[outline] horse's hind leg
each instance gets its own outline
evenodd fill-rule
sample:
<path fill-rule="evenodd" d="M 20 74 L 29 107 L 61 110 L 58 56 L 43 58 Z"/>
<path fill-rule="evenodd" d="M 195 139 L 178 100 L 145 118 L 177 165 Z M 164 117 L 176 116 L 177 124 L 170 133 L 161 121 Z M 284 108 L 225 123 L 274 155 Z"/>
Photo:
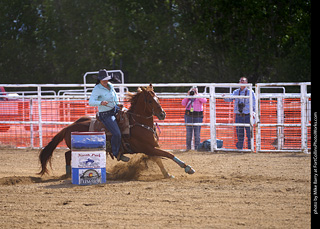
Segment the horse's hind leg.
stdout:
<path fill-rule="evenodd" d="M 165 179 L 166 178 L 174 178 L 174 176 L 169 174 L 165 168 L 162 162 L 162 159 L 159 157 L 150 157 L 159 167 Z"/>
<path fill-rule="evenodd" d="M 65 153 L 66 171 L 66 178 L 70 178 L 71 176 L 71 152 L 70 150 Z"/>

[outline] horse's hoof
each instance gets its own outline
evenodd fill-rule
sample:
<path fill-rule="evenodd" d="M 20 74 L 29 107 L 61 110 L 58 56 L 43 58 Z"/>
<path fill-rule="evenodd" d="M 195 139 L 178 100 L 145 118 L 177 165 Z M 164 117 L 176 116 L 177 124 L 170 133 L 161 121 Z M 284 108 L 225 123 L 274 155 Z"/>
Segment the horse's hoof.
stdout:
<path fill-rule="evenodd" d="M 195 170 L 189 165 L 188 164 L 185 168 L 185 172 L 189 174 L 194 174 L 195 172 Z"/>

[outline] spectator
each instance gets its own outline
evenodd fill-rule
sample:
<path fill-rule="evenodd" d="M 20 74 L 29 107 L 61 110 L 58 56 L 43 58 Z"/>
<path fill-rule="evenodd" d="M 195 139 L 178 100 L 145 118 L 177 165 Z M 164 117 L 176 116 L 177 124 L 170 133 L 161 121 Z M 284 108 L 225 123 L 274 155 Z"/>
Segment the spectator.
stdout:
<path fill-rule="evenodd" d="M 234 108 L 234 112 L 236 116 L 235 121 L 235 123 L 250 123 L 250 113 L 249 98 L 227 98 L 223 100 L 227 101 L 225 102 L 230 102 L 235 101 Z M 236 144 L 237 149 L 243 149 L 244 137 L 244 129 L 246 130 L 246 134 L 248 141 L 248 149 L 251 149 L 251 132 L 250 127 L 236 126 L 237 140 L 238 140 Z M 252 93 L 252 103 L 254 113 L 255 111 L 255 96 L 253 91 L 248 89 L 246 86 L 242 86 L 238 89 L 234 90 L 232 94 L 230 95 L 237 96 L 249 96 L 249 93 Z M 239 83 L 242 84 L 247 84 L 248 82 L 247 78 L 245 77 L 241 77 Z M 221 95 L 225 97 L 225 94 Z"/>
<path fill-rule="evenodd" d="M 202 123 L 203 121 L 203 103 L 204 103 L 208 102 L 206 98 L 184 98 L 182 101 L 182 105 L 187 108 L 186 109 L 184 117 L 185 119 L 185 123 L 189 124 L 198 123 Z M 192 136 L 194 136 L 194 142 L 195 150 L 197 149 L 200 143 L 200 138 L 201 126 L 187 125 L 186 128 L 187 133 L 186 140 L 187 151 L 191 149 L 191 146 Z M 188 95 L 191 96 L 198 95 L 198 91 L 197 87 L 193 87 L 188 91 Z"/>

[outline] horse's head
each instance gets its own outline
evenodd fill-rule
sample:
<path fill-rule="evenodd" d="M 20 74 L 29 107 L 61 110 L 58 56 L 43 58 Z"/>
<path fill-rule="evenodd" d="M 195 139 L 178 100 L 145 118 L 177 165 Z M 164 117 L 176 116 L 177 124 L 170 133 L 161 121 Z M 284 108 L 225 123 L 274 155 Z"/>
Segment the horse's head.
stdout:
<path fill-rule="evenodd" d="M 164 110 L 162 108 L 160 104 L 159 100 L 154 91 L 153 88 L 152 84 L 151 84 L 146 88 L 141 88 L 141 92 L 140 92 L 144 99 L 145 105 L 145 112 L 148 114 L 154 115 L 158 117 L 159 120 L 164 120 L 166 116 L 166 114 Z"/>

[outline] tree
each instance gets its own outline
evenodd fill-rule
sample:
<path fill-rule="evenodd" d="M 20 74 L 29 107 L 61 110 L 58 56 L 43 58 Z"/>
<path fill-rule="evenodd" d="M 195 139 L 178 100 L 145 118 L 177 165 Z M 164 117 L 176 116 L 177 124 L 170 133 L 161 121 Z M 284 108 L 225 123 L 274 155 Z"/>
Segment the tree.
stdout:
<path fill-rule="evenodd" d="M 0 5 L 0 75 L 2 83 L 82 83 L 82 75 L 87 71 L 99 70 L 100 68 L 115 69 L 123 69 L 128 82 L 234 82 L 244 75 L 248 77 L 250 82 L 289 81 L 310 81 L 311 49 L 310 26 L 311 0 L 236 0 L 125 0 L 121 1 L 111 0 L 10 0 L 1 0 Z"/>

